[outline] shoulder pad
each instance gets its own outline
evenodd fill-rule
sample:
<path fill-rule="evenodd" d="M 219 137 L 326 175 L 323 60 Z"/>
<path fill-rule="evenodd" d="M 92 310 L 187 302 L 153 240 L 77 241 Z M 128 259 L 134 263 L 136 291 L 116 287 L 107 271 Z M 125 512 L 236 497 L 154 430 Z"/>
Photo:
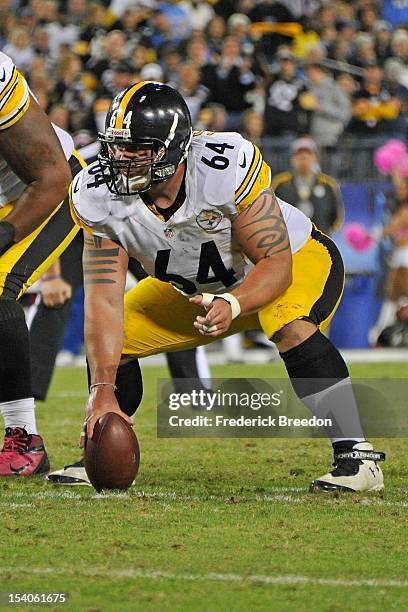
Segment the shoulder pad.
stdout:
<path fill-rule="evenodd" d="M 5 129 L 10 127 L 19 120 L 29 107 L 30 99 L 28 85 L 23 75 L 18 71 L 10 57 L 0 51 L 0 129 Z"/>
<path fill-rule="evenodd" d="M 80 219 L 87 228 L 92 228 L 103 221 L 109 216 L 111 209 L 111 199 L 112 195 L 103 179 L 103 175 L 99 168 L 99 162 L 97 161 L 82 170 L 73 179 L 70 191 L 70 197 L 74 214 Z"/>
<path fill-rule="evenodd" d="M 236 179 L 237 165 L 239 152 L 243 139 L 238 133 L 230 132 L 214 132 L 204 131 L 202 132 L 195 132 L 192 141 L 191 149 L 197 174 L 197 193 L 199 198 L 205 198 L 205 203 L 215 206 L 221 206 L 233 204 Z"/>
<path fill-rule="evenodd" d="M 2 52 L 0 52 L 0 95 L 6 88 L 14 74 L 17 70 L 11 58 Z"/>

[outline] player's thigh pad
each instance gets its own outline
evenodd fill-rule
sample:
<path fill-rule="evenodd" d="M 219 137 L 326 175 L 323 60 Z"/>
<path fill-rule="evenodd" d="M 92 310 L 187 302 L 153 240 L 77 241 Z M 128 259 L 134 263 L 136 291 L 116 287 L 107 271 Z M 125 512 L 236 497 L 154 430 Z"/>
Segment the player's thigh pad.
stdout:
<path fill-rule="evenodd" d="M 20 298 L 27 288 L 34 284 L 59 257 L 71 242 L 79 230 L 79 227 L 75 225 L 70 212 L 68 195 L 53 211 L 45 221 L 33 232 L 6 251 L 0 258 L 0 296 L 16 299 Z M 69 161 L 73 177 L 86 165 L 75 151 Z M 12 209 L 12 205 L 7 205 L 0 213 L 0 218 L 5 218 Z"/>
<path fill-rule="evenodd" d="M 341 298 L 344 284 L 344 267 L 341 256 L 335 244 L 330 238 L 314 228 L 309 239 L 303 247 L 293 255 L 292 278 L 292 283 L 288 289 L 274 301 L 260 310 L 258 314 L 261 326 L 268 338 L 270 338 L 287 324 L 297 319 L 307 319 L 313 322 L 322 330 L 327 327 L 336 310 Z"/>
<path fill-rule="evenodd" d="M 171 284 L 149 277 L 139 282 L 125 297 L 124 345 L 123 353 L 142 357 L 163 352 L 192 348 L 212 342 L 217 339 L 199 334 L 193 325 L 196 315 L 204 316 L 205 312 L 204 308 L 190 303 L 188 299 L 173 288 Z M 256 314 L 249 317 L 239 317 L 233 321 L 227 335 L 233 334 L 246 329 L 253 329 L 260 326 Z"/>

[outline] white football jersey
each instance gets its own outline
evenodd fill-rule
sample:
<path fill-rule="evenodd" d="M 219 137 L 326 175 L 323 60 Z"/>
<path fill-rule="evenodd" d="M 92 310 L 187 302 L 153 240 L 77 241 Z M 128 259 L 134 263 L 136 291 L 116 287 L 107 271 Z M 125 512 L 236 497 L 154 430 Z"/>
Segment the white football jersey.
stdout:
<path fill-rule="evenodd" d="M 8 128 L 17 122 L 25 113 L 29 107 L 30 99 L 30 91 L 23 75 L 18 71 L 10 57 L 0 51 L 0 131 Z M 12 170 L 4 159 L 0 157 L 0 208 L 17 199 L 25 189 L 26 185 Z M 54 126 L 56 132 L 67 159 L 71 156 L 74 147 L 72 139 L 64 130 Z"/>
<path fill-rule="evenodd" d="M 78 224 L 96 235 L 119 242 L 131 258 L 137 259 L 149 275 L 171 283 L 185 293 L 190 295 L 203 292 L 220 293 L 231 290 L 243 281 L 248 269 L 248 261 L 234 240 L 232 233 L 232 222 L 270 183 L 270 170 L 257 147 L 237 133 L 196 132 L 188 155 L 185 182 L 185 200 L 167 222 L 153 206 L 147 206 L 139 196 L 116 196 L 109 191 L 97 161 L 82 170 L 75 178 L 71 187 L 71 203 L 73 215 Z M 288 229 L 292 252 L 299 250 L 306 243 L 311 231 L 311 221 L 301 212 L 286 202 L 278 201 Z"/>

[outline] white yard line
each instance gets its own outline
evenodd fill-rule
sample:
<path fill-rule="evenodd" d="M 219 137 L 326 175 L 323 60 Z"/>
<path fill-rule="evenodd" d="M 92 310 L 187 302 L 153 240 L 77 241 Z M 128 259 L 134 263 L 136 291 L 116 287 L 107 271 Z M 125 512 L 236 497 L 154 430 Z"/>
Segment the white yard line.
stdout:
<path fill-rule="evenodd" d="M 24 491 L 8 492 L 0 495 L 0 499 L 23 499 L 27 498 L 42 501 L 59 499 L 63 500 L 84 501 L 85 499 L 103 501 L 115 499 L 131 501 L 135 499 L 147 499 L 180 502 L 196 502 L 241 503 L 250 503 L 257 502 L 261 503 L 288 504 L 306 503 L 313 499 L 318 503 L 332 500 L 331 494 L 307 494 L 306 489 L 290 487 L 274 488 L 272 493 L 248 495 L 230 492 L 224 495 L 198 494 L 185 495 L 172 491 L 142 491 L 101 493 L 95 493 L 89 497 L 71 489 L 60 490 L 54 490 L 58 487 L 50 485 L 50 490 L 34 492 Z M 402 501 L 389 501 L 376 498 L 374 493 L 373 498 L 355 498 L 356 505 L 408 508 L 408 502 Z M 292 494 L 301 492 L 305 494 L 300 496 Z M 346 496 L 345 499 L 353 500 L 350 493 L 350 497 Z"/>
<path fill-rule="evenodd" d="M 243 584 L 288 585 L 351 587 L 408 588 L 408 581 L 401 580 L 369 579 L 324 578 L 293 575 L 252 575 L 226 574 L 213 572 L 209 573 L 179 573 L 162 570 L 140 570 L 132 568 L 120 570 L 92 567 L 78 569 L 82 576 L 116 579 L 138 579 L 202 582 L 237 583 Z M 67 567 L 34 567 L 30 566 L 14 567 L 3 566 L 0 570 L 0 574 L 15 574 L 19 576 L 26 574 L 47 575 L 77 575 L 77 570 Z"/>

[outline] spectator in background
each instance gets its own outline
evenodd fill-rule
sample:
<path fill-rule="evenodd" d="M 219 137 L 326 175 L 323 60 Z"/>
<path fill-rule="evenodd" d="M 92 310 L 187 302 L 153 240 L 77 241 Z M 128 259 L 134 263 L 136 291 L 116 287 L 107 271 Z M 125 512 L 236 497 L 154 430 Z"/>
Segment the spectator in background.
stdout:
<path fill-rule="evenodd" d="M 75 52 L 79 54 L 85 61 L 89 60 L 91 56 L 97 54 L 102 47 L 102 42 L 107 33 L 107 24 L 108 20 L 106 7 L 99 3 L 96 3 L 89 6 L 88 18 L 87 23 L 80 32 L 78 41 L 75 47 Z"/>
<path fill-rule="evenodd" d="M 205 104 L 210 94 L 209 89 L 200 83 L 200 72 L 196 65 L 190 62 L 185 62 L 180 69 L 178 85 L 170 82 L 169 85 L 177 88 L 185 100 L 190 112 L 193 125 L 195 124 L 198 114 L 201 109 Z"/>
<path fill-rule="evenodd" d="M 370 33 L 374 32 L 375 23 L 377 22 L 378 18 L 378 13 L 376 9 L 373 4 L 371 4 L 362 10 L 360 16 L 360 27 L 362 31 Z"/>
<path fill-rule="evenodd" d="M 131 54 L 130 62 L 133 68 L 135 73 L 139 74 L 144 66 L 153 60 L 152 54 L 146 46 L 139 44 L 133 50 Z"/>
<path fill-rule="evenodd" d="M 49 42 L 49 36 L 47 28 L 43 26 L 39 26 L 34 29 L 33 35 L 33 50 L 36 57 L 43 57 L 49 62 L 51 52 Z M 32 61 L 31 63 L 31 70 L 32 68 Z"/>
<path fill-rule="evenodd" d="M 306 66 L 306 73 L 308 81 L 308 92 L 302 94 L 299 101 L 301 106 L 306 110 L 312 111 L 310 115 L 310 133 L 318 146 L 335 146 L 348 123 L 351 117 L 351 101 L 345 92 L 333 79 L 326 69 L 320 64 L 312 63 Z"/>
<path fill-rule="evenodd" d="M 330 233 L 338 229 L 343 219 L 344 213 L 340 190 L 335 180 L 331 177 L 322 173 L 319 164 L 317 148 L 313 140 L 307 137 L 303 137 L 294 141 L 291 147 L 292 154 L 291 159 L 291 169 L 275 176 L 272 181 L 272 187 L 278 197 L 293 204 L 305 214 L 325 233 Z"/>
<path fill-rule="evenodd" d="M 29 72 L 35 55 L 33 47 L 31 43 L 31 39 L 29 31 L 23 27 L 18 27 L 10 33 L 9 43 L 4 46 L 3 52 L 11 57 L 18 69 L 24 73 Z"/>
<path fill-rule="evenodd" d="M 123 60 L 121 61 L 115 61 L 111 63 L 109 68 L 104 73 L 103 86 L 98 92 L 98 96 L 112 99 L 121 91 L 130 85 L 134 80 L 134 71 L 132 65 L 128 62 Z"/>
<path fill-rule="evenodd" d="M 179 81 L 179 75 L 182 64 L 182 58 L 180 52 L 174 48 L 169 48 L 162 58 L 162 64 L 164 72 L 164 76 L 165 82 L 171 82 L 175 84 L 176 89 Z"/>
<path fill-rule="evenodd" d="M 190 61 L 194 63 L 198 68 L 202 68 L 211 61 L 212 54 L 211 53 L 205 39 L 203 38 L 193 38 L 188 44 L 186 48 L 186 61 Z"/>
<path fill-rule="evenodd" d="M 399 115 L 401 106 L 400 102 L 397 98 L 393 97 L 383 82 L 383 69 L 375 62 L 370 62 L 364 72 L 363 82 L 360 89 L 354 94 L 352 110 L 353 118 L 350 125 L 350 132 L 354 134 L 368 136 L 378 136 L 382 134 L 391 135 L 398 130 L 396 120 Z"/>
<path fill-rule="evenodd" d="M 306 90 L 306 86 L 303 80 L 296 76 L 297 66 L 295 58 L 292 52 L 287 48 L 282 48 L 277 52 L 277 57 L 279 64 L 279 70 L 268 85 L 266 89 L 265 112 L 265 134 L 269 136 L 277 136 L 287 134 L 291 134 L 298 135 L 305 132 L 307 128 L 307 114 L 301 107 L 299 103 L 300 94 Z"/>
<path fill-rule="evenodd" d="M 349 99 L 351 100 L 358 87 L 357 83 L 353 76 L 347 72 L 343 72 L 338 75 L 336 79 L 337 83 L 344 92 Z"/>
<path fill-rule="evenodd" d="M 254 53 L 254 46 L 250 34 L 251 21 L 248 16 L 241 13 L 234 13 L 229 18 L 227 22 L 227 27 L 229 35 L 234 36 L 238 40 L 241 52 L 244 54 L 249 55 Z"/>
<path fill-rule="evenodd" d="M 49 118 L 54 124 L 68 132 L 69 128 L 69 111 L 64 105 L 60 104 L 56 104 L 51 107 L 48 113 Z"/>
<path fill-rule="evenodd" d="M 209 48 L 212 54 L 220 54 L 221 52 L 223 42 L 225 38 L 226 32 L 226 23 L 223 17 L 219 15 L 215 15 L 208 24 L 206 31 L 206 39 L 207 39 Z"/>
<path fill-rule="evenodd" d="M 82 67 L 80 59 L 74 54 L 70 53 L 62 58 L 58 63 L 56 70 L 57 81 L 54 87 L 54 101 L 60 101 L 64 99 L 66 103 L 71 97 L 75 97 L 75 93 L 80 87 Z"/>
<path fill-rule="evenodd" d="M 210 103 L 201 110 L 198 114 L 197 120 L 194 128 L 198 130 L 221 131 L 225 131 L 228 119 L 228 115 L 224 106 L 216 103 Z"/>
<path fill-rule="evenodd" d="M 103 81 L 104 72 L 108 70 L 112 61 L 121 61 L 126 59 L 128 50 L 127 49 L 127 40 L 125 34 L 119 30 L 113 30 L 107 34 L 103 41 L 102 56 L 96 55 L 91 57 L 86 66 L 88 70 L 95 74 L 97 79 Z"/>
<path fill-rule="evenodd" d="M 350 61 L 353 64 L 357 66 L 362 67 L 366 66 L 368 63 L 376 61 L 376 57 L 373 38 L 371 34 L 362 32 L 360 32 L 355 35 L 354 42 L 355 51 L 353 56 Z"/>
<path fill-rule="evenodd" d="M 395 197 L 395 207 L 393 213 L 389 222 L 383 230 L 383 238 L 390 237 L 394 243 L 394 249 L 387 280 L 385 300 L 382 305 L 376 324 L 371 328 L 369 336 L 371 344 L 375 345 L 379 336 L 384 329 L 394 323 L 398 306 L 398 301 L 402 298 L 406 300 L 408 297 L 408 178 L 401 176 L 397 168 L 394 168 L 392 176 L 393 178 Z"/>
<path fill-rule="evenodd" d="M 252 61 L 250 57 L 241 57 L 239 43 L 235 37 L 229 36 L 224 40 L 221 56 L 217 64 L 207 64 L 202 71 L 202 83 L 210 90 L 211 94 L 210 98 L 212 102 L 215 102 L 223 105 L 228 113 L 227 130 L 236 130 L 240 124 L 242 112 L 252 105 L 245 99 L 245 94 L 255 87 L 255 77 L 251 69 Z"/>
<path fill-rule="evenodd" d="M 336 24 L 338 35 L 333 47 L 330 51 L 330 56 L 341 61 L 345 61 L 350 62 L 355 49 L 354 40 L 356 33 L 358 30 L 358 23 L 354 20 L 338 20 Z M 335 52 L 342 57 L 335 57 Z"/>
<path fill-rule="evenodd" d="M 167 0 L 158 4 L 158 14 L 164 16 L 169 24 L 171 36 L 171 41 L 174 46 L 176 46 L 189 37 L 191 33 L 192 27 L 187 10 L 179 0 Z"/>
<path fill-rule="evenodd" d="M 191 27 L 194 30 L 205 30 L 214 15 L 214 10 L 210 4 L 210 3 L 205 0 L 183 0 L 180 4 L 180 8 L 184 9 Z"/>
<path fill-rule="evenodd" d="M 408 31 L 400 29 L 395 31 L 392 37 L 391 48 L 392 46 L 392 55 L 398 59 L 406 65 L 407 65 L 408 61 Z"/>
<path fill-rule="evenodd" d="M 65 45 L 72 49 L 75 45 L 79 37 L 80 29 L 86 26 L 86 18 L 87 14 L 83 11 L 81 19 L 76 9 L 82 10 L 85 6 L 68 3 L 66 6 L 66 21 L 63 14 L 58 12 L 58 3 L 54 0 L 48 0 L 45 2 L 39 1 L 36 5 L 32 4 L 33 9 L 40 12 L 39 22 L 45 25 L 48 32 L 50 49 L 53 58 L 58 59 L 61 45 Z"/>
<path fill-rule="evenodd" d="M 243 137 L 249 140 L 260 147 L 262 146 L 262 137 L 264 133 L 264 119 L 262 115 L 253 110 L 249 109 L 243 113 L 242 120 L 241 133 Z"/>
<path fill-rule="evenodd" d="M 380 65 L 383 66 L 386 59 L 390 57 L 392 53 L 391 46 L 391 34 L 392 30 L 391 25 L 387 22 L 383 20 L 379 20 L 374 24 L 373 31 L 375 38 L 375 43 L 374 45 L 376 57 Z"/>

